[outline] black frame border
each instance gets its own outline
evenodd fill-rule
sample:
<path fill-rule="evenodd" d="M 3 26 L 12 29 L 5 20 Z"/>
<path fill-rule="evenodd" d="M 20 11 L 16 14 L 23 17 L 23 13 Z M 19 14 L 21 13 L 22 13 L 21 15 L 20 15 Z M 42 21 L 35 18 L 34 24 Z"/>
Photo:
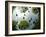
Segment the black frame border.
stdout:
<path fill-rule="evenodd" d="M 45 3 L 37 2 L 31 2 L 19 1 L 5 1 L 5 36 L 14 36 L 25 35 L 32 35 L 41 34 L 45 34 Z M 13 2 L 20 3 L 26 3 L 31 4 L 29 3 L 34 4 L 43 4 L 43 13 L 44 11 L 43 16 L 43 33 L 32 33 L 20 34 L 15 34 L 9 35 L 8 32 L 8 2 L 9 2 L 13 3 L 11 2 L 15 3 Z"/>

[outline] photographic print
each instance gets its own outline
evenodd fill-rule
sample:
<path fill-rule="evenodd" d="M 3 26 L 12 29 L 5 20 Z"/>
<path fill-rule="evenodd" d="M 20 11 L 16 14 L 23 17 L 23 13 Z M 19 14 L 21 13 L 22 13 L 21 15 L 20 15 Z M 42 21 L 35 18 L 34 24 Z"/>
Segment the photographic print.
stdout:
<path fill-rule="evenodd" d="M 12 30 L 29 30 L 36 29 L 40 29 L 40 7 L 25 7 L 17 6 L 13 6 L 12 9 L 13 10 L 12 17 Z"/>
<path fill-rule="evenodd" d="M 6 28 L 5 33 L 7 35 L 23 35 L 27 34 L 31 35 L 36 34 L 41 34 L 45 32 L 44 29 L 44 25 L 45 27 L 44 22 L 45 24 L 44 17 L 43 17 L 45 12 L 44 9 L 45 11 L 44 6 L 45 8 L 44 3 L 37 3 L 33 2 L 35 3 L 31 2 L 25 2 L 13 1 L 15 2 L 6 1 L 5 5 L 6 11 L 6 15 L 5 16 L 7 17 L 6 20 L 7 21 L 5 26 L 6 26 L 5 30 Z"/>

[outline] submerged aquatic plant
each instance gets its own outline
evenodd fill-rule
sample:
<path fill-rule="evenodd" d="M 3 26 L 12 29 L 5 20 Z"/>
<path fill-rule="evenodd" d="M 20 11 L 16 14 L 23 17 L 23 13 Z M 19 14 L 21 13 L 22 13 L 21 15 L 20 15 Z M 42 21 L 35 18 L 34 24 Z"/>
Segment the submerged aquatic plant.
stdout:
<path fill-rule="evenodd" d="M 35 7 L 37 8 L 32 8 L 32 12 L 35 14 L 36 14 L 40 11 L 37 10 L 40 8 Z"/>
<path fill-rule="evenodd" d="M 17 30 L 16 26 L 17 22 L 16 21 L 12 21 L 12 30 Z"/>
<path fill-rule="evenodd" d="M 21 21 L 19 25 L 19 29 L 23 30 L 29 27 L 29 23 L 27 21 L 23 20 L 24 21 Z"/>

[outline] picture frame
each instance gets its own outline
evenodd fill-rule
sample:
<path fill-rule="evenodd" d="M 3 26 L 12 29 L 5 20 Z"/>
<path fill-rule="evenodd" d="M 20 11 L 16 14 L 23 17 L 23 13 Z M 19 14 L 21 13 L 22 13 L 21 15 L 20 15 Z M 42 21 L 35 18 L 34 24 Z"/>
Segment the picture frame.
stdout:
<path fill-rule="evenodd" d="M 34 35 L 41 34 L 45 34 L 45 3 L 37 2 L 30 2 L 18 1 L 5 1 L 5 36 L 12 36 L 25 35 Z M 16 30 L 12 29 L 12 25 L 13 27 L 12 22 L 13 16 L 12 18 L 13 14 L 12 16 L 13 11 L 13 7 L 15 7 L 16 9 L 17 6 L 20 7 L 19 10 L 23 5 L 23 7 L 27 7 L 27 6 L 32 8 L 32 7 L 37 9 L 38 6 L 38 10 L 40 6 L 40 14 L 39 12 L 40 16 L 39 24 L 40 26 L 37 30 L 37 26 L 35 31 L 35 28 L 33 31 L 32 29 L 28 30 L 18 30 L 20 29 Z M 22 27 L 21 29 L 23 29 Z M 35 13 L 35 15 L 36 15 L 36 14 Z M 16 16 L 17 16 L 17 15 L 16 14 Z M 17 18 L 17 20 L 18 20 L 18 19 Z"/>

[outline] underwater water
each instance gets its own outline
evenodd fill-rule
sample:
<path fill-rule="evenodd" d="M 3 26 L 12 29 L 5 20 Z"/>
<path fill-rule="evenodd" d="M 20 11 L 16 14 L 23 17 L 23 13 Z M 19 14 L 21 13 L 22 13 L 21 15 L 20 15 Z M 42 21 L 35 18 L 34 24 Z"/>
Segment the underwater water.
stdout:
<path fill-rule="evenodd" d="M 39 19 L 40 15 L 40 8 L 30 7 L 24 7 L 17 6 L 13 7 L 12 20 L 13 20 L 12 23 L 12 29 L 15 30 L 27 30 L 36 29 L 40 29 L 40 17 Z"/>

